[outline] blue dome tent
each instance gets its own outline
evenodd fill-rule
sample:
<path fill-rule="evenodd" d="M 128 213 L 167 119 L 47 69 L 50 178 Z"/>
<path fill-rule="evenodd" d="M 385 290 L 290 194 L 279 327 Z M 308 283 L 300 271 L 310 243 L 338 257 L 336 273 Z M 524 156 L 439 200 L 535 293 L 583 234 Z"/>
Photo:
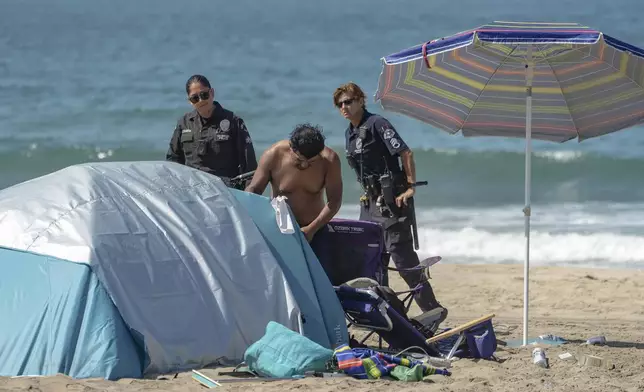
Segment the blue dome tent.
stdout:
<path fill-rule="evenodd" d="M 268 322 L 275 321 L 330 349 L 348 341 L 343 311 L 324 272 L 301 233 L 282 234 L 278 227 L 268 198 L 228 189 L 220 179 L 192 168 L 169 162 L 103 162 L 75 165 L 0 191 L 0 315 L 0 376 L 65 374 L 75 378 L 94 377 L 113 379 L 192 369 L 218 363 L 234 363 L 240 361 L 246 348 L 261 337 Z"/>

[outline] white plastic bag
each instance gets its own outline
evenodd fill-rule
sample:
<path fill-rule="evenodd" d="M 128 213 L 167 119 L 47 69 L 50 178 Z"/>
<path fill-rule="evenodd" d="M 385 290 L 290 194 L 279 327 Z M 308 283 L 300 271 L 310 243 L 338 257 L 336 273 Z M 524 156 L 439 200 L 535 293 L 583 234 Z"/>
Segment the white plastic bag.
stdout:
<path fill-rule="evenodd" d="M 279 196 L 271 200 L 271 204 L 275 211 L 277 224 L 281 232 L 285 234 L 294 234 L 294 226 L 291 218 L 290 211 L 286 202 L 287 198 L 283 196 Z"/>

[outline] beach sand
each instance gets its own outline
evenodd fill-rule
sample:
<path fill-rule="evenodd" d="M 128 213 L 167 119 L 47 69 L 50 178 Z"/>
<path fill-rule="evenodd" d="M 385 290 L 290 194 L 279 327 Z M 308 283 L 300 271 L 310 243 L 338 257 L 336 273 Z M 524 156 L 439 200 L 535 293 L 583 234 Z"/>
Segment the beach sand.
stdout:
<path fill-rule="evenodd" d="M 313 378 L 291 381 L 227 383 L 217 389 L 236 391 L 345 391 L 360 392 L 393 390 L 462 391 L 644 391 L 644 272 L 627 270 L 536 267 L 531 269 L 530 290 L 530 337 L 546 334 L 553 334 L 569 339 L 569 343 L 555 347 L 545 346 L 550 365 L 548 369 L 541 368 L 531 362 L 531 348 L 509 348 L 501 344 L 496 352 L 499 362 L 464 359 L 453 362 L 451 377 L 431 376 L 419 383 L 406 383 L 388 380 L 325 379 Z M 441 302 L 450 309 L 449 317 L 440 327 L 451 327 L 489 313 L 495 313 L 494 323 L 498 339 L 508 341 L 522 338 L 523 284 L 523 267 L 519 265 L 453 265 L 440 263 L 432 268 L 432 283 Z M 192 379 L 190 372 L 168 375 L 163 379 L 106 381 L 102 380 L 73 380 L 65 376 L 0 378 L 0 390 L 85 391 L 105 390 L 114 391 L 199 391 L 207 389 Z M 576 355 L 589 354 L 603 358 L 607 363 L 605 367 L 583 366 L 576 362 L 560 360 L 558 355 L 566 352 Z M 606 346 L 589 346 L 580 344 L 590 337 L 603 334 L 608 342 Z M 390 277 L 393 288 L 404 289 L 404 283 L 394 272 Z M 415 305 L 410 312 L 419 313 Z"/>

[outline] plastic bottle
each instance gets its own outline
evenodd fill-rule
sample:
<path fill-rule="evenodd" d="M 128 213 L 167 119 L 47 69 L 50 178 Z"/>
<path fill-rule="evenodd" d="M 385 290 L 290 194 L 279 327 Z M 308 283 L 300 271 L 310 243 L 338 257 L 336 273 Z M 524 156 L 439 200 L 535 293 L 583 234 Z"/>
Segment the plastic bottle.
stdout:
<path fill-rule="evenodd" d="M 538 347 L 533 350 L 532 355 L 533 359 L 533 363 L 541 367 L 546 368 L 548 367 L 547 360 L 544 349 Z"/>
<path fill-rule="evenodd" d="M 425 363 L 429 365 L 436 368 L 451 368 L 452 366 L 451 360 L 443 358 L 430 357 Z"/>

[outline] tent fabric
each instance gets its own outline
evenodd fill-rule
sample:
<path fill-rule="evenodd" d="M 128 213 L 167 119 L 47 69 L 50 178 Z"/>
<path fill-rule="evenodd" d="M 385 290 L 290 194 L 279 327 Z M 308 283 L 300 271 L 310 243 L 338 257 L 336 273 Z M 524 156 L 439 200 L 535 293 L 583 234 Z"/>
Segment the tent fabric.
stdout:
<path fill-rule="evenodd" d="M 72 166 L 0 191 L 0 245 L 88 265 L 106 290 L 126 324 L 142 337 L 149 361 L 144 373 L 156 373 L 190 369 L 214 363 L 241 360 L 247 347 L 261 338 L 268 321 L 277 322 L 326 347 L 331 345 L 327 335 L 306 324 L 333 325 L 343 314 L 337 298 L 319 298 L 321 292 L 311 294 L 312 298 L 296 299 L 292 287 L 320 278 L 315 270 L 294 269 L 286 273 L 282 268 L 287 251 L 289 265 L 308 264 L 300 249 L 275 251 L 285 244 L 277 236 L 265 236 L 267 221 L 257 225 L 225 184 L 215 176 L 173 162 L 99 162 Z M 24 341 L 21 351 L 40 343 Z M 20 284 L 33 285 L 26 274 Z M 337 301 L 335 305 L 319 305 L 327 301 Z M 302 321 L 303 308 L 307 317 Z"/>
<path fill-rule="evenodd" d="M 275 213 L 268 198 L 247 192 L 231 190 L 234 195 L 254 221 L 273 253 L 287 279 L 300 307 L 303 322 L 302 329 L 305 336 L 326 348 L 332 349 L 348 342 L 348 334 L 344 312 L 331 283 L 325 271 L 294 220 L 296 232 L 292 235 L 285 235 L 281 233 L 276 221 Z"/>
<path fill-rule="evenodd" d="M 12 249 L 0 248 L 0 350 L 0 376 L 29 375 L 54 375 L 60 372 L 76 378 L 99 377 L 114 379 L 128 377 L 141 377 L 145 360 L 143 349 L 134 339 L 108 295 L 88 266 Z"/>

